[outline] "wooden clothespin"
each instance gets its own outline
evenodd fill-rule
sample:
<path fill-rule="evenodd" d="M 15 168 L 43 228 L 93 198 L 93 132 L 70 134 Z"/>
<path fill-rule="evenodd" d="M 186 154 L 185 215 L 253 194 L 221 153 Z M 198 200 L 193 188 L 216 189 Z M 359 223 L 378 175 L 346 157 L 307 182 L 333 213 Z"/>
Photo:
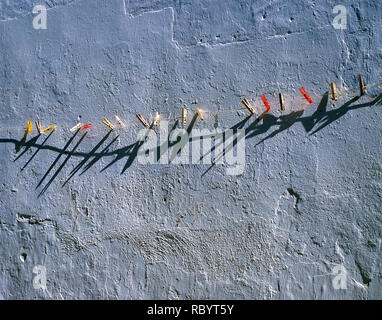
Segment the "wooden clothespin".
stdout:
<path fill-rule="evenodd" d="M 359 80 L 360 92 L 360 96 L 366 95 L 365 94 L 365 88 L 366 90 L 362 75 L 360 73 L 358 76 Z"/>
<path fill-rule="evenodd" d="M 198 115 L 198 117 L 201 119 L 199 120 L 204 120 L 204 118 L 201 111 L 198 107 L 196 107 L 196 111 Z"/>
<path fill-rule="evenodd" d="M 284 101 L 284 98 L 282 93 L 279 93 L 279 99 L 280 107 L 281 111 L 285 111 L 286 109 Z"/>
<path fill-rule="evenodd" d="M 28 120 L 27 119 L 27 123 L 26 134 L 30 133 L 32 130 L 32 121 Z"/>
<path fill-rule="evenodd" d="M 79 123 L 77 124 L 70 129 L 68 130 L 71 132 L 73 132 L 80 128 L 82 125 L 82 123 Z"/>
<path fill-rule="evenodd" d="M 187 110 L 184 106 L 182 109 L 182 123 L 185 124 L 186 124 L 187 120 Z"/>
<path fill-rule="evenodd" d="M 109 122 L 105 117 L 102 123 L 104 124 L 112 130 L 116 129 L 115 128 L 113 124 Z"/>
<path fill-rule="evenodd" d="M 148 127 L 149 126 L 148 124 L 141 114 L 136 114 L 137 117 L 143 125 L 144 127 Z"/>
<path fill-rule="evenodd" d="M 331 96 L 332 100 L 337 101 L 337 99 L 336 86 L 334 82 L 331 82 L 330 84 L 331 92 Z"/>
<path fill-rule="evenodd" d="M 43 130 L 43 133 L 53 130 L 57 129 L 56 128 L 56 125 L 52 125 Z"/>
<path fill-rule="evenodd" d="M 245 106 L 250 112 L 252 115 L 255 114 L 255 111 L 253 107 L 249 104 L 248 100 L 244 98 L 242 101 L 242 102 Z"/>
<path fill-rule="evenodd" d="M 42 133 L 42 131 L 40 121 L 37 121 L 35 122 L 37 130 L 40 136 Z"/>
<path fill-rule="evenodd" d="M 271 109 L 270 105 L 267 100 L 264 94 L 262 94 L 261 98 L 263 102 L 266 107 L 267 110 L 265 111 L 267 112 Z"/>
<path fill-rule="evenodd" d="M 121 127 L 125 127 L 125 125 L 123 121 L 116 115 L 115 114 L 115 118 L 117 122 Z"/>
<path fill-rule="evenodd" d="M 160 118 L 159 114 L 160 113 L 156 112 L 153 123 L 154 126 L 157 126 L 159 124 Z"/>

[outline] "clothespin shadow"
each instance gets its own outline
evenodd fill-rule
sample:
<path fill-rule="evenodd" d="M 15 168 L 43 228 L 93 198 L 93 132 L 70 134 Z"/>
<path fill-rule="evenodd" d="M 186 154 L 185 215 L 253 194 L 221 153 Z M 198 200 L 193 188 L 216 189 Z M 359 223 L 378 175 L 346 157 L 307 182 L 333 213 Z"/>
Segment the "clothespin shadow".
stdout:
<path fill-rule="evenodd" d="M 41 135 L 37 135 L 32 138 L 27 142 L 26 143 L 27 133 L 26 131 L 22 139 L 16 143 L 15 144 L 15 152 L 18 153 L 24 145 L 25 147 L 25 148 L 22 153 L 17 156 L 13 161 L 15 162 L 25 154 L 37 141 L 40 136 Z"/>
<path fill-rule="evenodd" d="M 88 163 L 84 169 L 80 174 L 80 176 L 84 174 L 87 171 L 104 156 L 106 156 L 109 151 L 109 149 L 111 146 L 113 144 L 118 140 L 119 136 L 118 134 L 116 137 L 115 137 L 103 148 L 99 154 L 95 154 L 94 157 L 91 162 Z M 101 172 L 103 171 L 102 169 Z"/>
<path fill-rule="evenodd" d="M 178 139 L 177 141 L 170 141 L 169 137 L 170 137 L 172 131 L 178 126 L 179 120 L 176 120 L 174 127 L 169 131 L 168 139 L 167 144 L 168 142 L 168 150 L 163 150 L 163 153 L 170 150 L 169 159 L 170 164 L 180 152 L 181 154 L 182 149 L 188 144 L 186 143 L 184 145 L 180 145 L 179 150 L 178 148 L 177 152 L 170 152 L 174 150 L 169 148 L 176 146 L 174 145 L 176 145 L 182 141 Z M 190 125 L 186 131 L 188 136 L 190 135 L 191 129 L 189 132 Z M 157 149 L 159 153 L 161 151 L 160 147 L 159 150 Z M 187 142 L 190 140 L 188 138 Z M 158 162 L 159 160 L 160 156 L 159 158 L 158 156 Z"/>
<path fill-rule="evenodd" d="M 191 119 L 190 123 L 187 128 L 186 130 L 188 134 L 188 136 L 191 132 L 195 124 L 198 117 L 198 115 L 196 114 L 194 114 L 192 119 Z"/>
<path fill-rule="evenodd" d="M 119 149 L 113 152 L 116 154 L 115 160 L 114 158 L 108 165 L 103 168 L 100 172 L 102 172 L 106 170 L 114 164 L 125 157 L 127 157 L 127 160 L 120 174 L 123 174 L 131 165 L 137 156 L 139 148 L 145 142 L 143 141 L 137 141 L 135 143 L 123 148 Z M 145 136 L 149 133 L 149 130 L 153 128 L 153 122 L 147 129 Z"/>
<path fill-rule="evenodd" d="M 169 130 L 167 138 L 167 141 L 162 144 L 162 145 L 155 147 L 157 156 L 156 158 L 159 163 L 160 159 L 164 153 L 169 151 L 170 148 L 178 143 L 177 141 L 173 142 L 170 141 L 170 138 L 171 132 L 177 128 L 180 120 L 176 120 L 174 124 L 170 130 Z M 192 119 L 189 124 L 186 130 L 187 134 L 189 135 L 193 128 L 198 117 L 198 115 L 194 114 Z M 168 148 L 164 148 L 165 144 L 167 144 Z"/>
<path fill-rule="evenodd" d="M 241 121 L 230 128 L 231 129 L 233 130 L 242 129 L 247 121 L 252 117 L 252 114 L 251 114 Z M 215 149 L 225 142 L 221 141 L 220 143 L 216 143 L 216 141 L 215 139 L 215 143 L 207 153 L 202 154 L 199 160 L 200 161 L 201 161 L 205 158 L 204 157 L 210 154 L 215 151 Z M 213 162 L 211 166 L 206 172 L 202 174 L 202 176 L 206 173 L 214 166 L 216 161 L 214 162 Z M 203 136 L 198 138 L 209 138 L 214 135 L 209 135 L 207 136 Z M 223 153 L 220 155 L 224 156 L 225 154 L 223 149 Z M 220 160 L 221 156 L 217 159 Z"/>
<path fill-rule="evenodd" d="M 369 102 L 357 105 L 352 106 L 352 104 L 359 100 L 359 96 L 353 98 L 347 102 L 339 108 L 330 111 L 326 113 L 323 119 L 323 124 L 317 128 L 317 129 L 310 133 L 310 135 L 312 135 L 316 133 L 332 123 L 333 122 L 345 115 L 349 111 L 361 108 L 370 107 L 378 104 L 381 103 L 382 99 L 382 94 L 378 96 L 373 100 Z"/>
<path fill-rule="evenodd" d="M 56 171 L 49 181 L 40 192 L 38 196 L 39 197 L 44 194 L 59 173 L 64 167 L 71 157 L 75 151 L 87 135 L 88 131 L 84 132 L 81 137 L 71 151 L 70 151 L 65 159 L 61 165 Z"/>
<path fill-rule="evenodd" d="M 234 139 L 232 143 L 224 149 L 222 153 L 216 156 L 210 167 L 203 173 L 202 172 L 202 177 L 210 171 L 220 159 L 224 156 L 226 151 L 228 151 L 234 147 L 237 143 L 237 139 Z M 251 114 L 241 121 L 229 128 L 233 130 L 242 129 L 248 121 L 252 116 L 252 114 Z M 201 155 L 199 161 L 203 161 L 204 157 L 210 154 L 215 151 L 217 147 L 224 143 L 222 140 L 221 142 L 216 144 L 216 139 L 214 144 L 209 151 Z M 210 137 L 213 135 L 209 135 L 207 136 L 199 137 L 199 139 L 201 138 L 205 139 L 204 138 Z"/>
<path fill-rule="evenodd" d="M 72 169 L 69 176 L 62 186 L 63 188 L 71 179 L 86 163 L 90 158 L 94 156 L 95 158 L 95 153 L 108 138 L 112 132 L 113 130 L 110 129 L 107 133 L 97 144 L 92 150 L 85 155 L 83 159 L 76 167 Z"/>
<path fill-rule="evenodd" d="M 144 138 L 143 141 L 137 141 L 134 145 L 130 146 L 132 147 L 129 152 L 129 155 L 123 168 L 120 174 L 122 175 L 132 164 L 136 158 L 138 154 L 139 148 L 143 145 L 144 141 Z M 150 130 L 153 129 L 154 123 L 152 123 L 149 128 Z M 147 130 L 145 136 L 143 137 L 146 137 L 149 132 L 149 130 Z M 174 126 L 175 128 L 175 123 Z"/>
<path fill-rule="evenodd" d="M 262 112 L 264 113 L 261 115 L 252 123 L 245 129 L 245 134 L 248 139 L 258 135 L 266 132 L 273 126 L 277 124 L 277 119 L 278 118 L 273 115 L 266 112 Z M 262 119 L 263 121 L 261 125 L 259 125 L 259 124 Z"/>
<path fill-rule="evenodd" d="M 309 117 L 305 117 L 305 118 L 301 120 L 303 126 L 306 132 L 309 132 L 325 115 L 329 101 L 329 93 L 328 91 L 324 93 L 323 97 L 322 97 L 318 106 L 314 113 Z"/>
<path fill-rule="evenodd" d="M 18 153 L 21 149 L 23 145 L 24 147 L 27 138 L 28 132 L 26 129 L 22 138 L 19 142 L 19 143 L 15 145 L 15 153 Z"/>
<path fill-rule="evenodd" d="M 180 142 L 178 141 L 171 142 L 170 139 L 171 132 L 178 126 L 179 120 L 176 120 L 176 121 L 174 125 L 169 132 L 167 139 L 168 150 L 171 147 L 175 146 L 175 145 Z M 198 113 L 195 113 L 188 126 L 186 130 L 188 136 L 190 136 L 190 134 L 196 122 L 199 117 Z M 157 153 L 158 157 L 157 158 L 159 162 L 161 155 L 163 154 L 159 153 L 162 151 L 163 153 L 169 151 L 164 149 L 166 148 L 161 148 L 162 147 L 157 147 Z M 170 162 L 174 159 L 177 154 L 181 152 L 184 146 L 180 146 L 179 150 L 174 154 L 170 154 L 169 157 Z M 188 141 L 192 140 L 191 139 L 190 137 Z"/>
<path fill-rule="evenodd" d="M 65 145 L 63 149 L 61 150 L 60 150 L 59 154 L 53 162 L 37 185 L 35 189 L 36 189 L 41 185 L 48 175 L 53 168 L 62 156 L 66 151 L 66 150 L 69 146 L 73 140 L 79 132 L 79 130 L 78 128 L 75 132 Z"/>
<path fill-rule="evenodd" d="M 304 110 L 300 110 L 298 111 L 294 111 L 284 116 L 283 115 L 279 117 L 279 121 L 277 121 L 277 124 L 279 124 L 279 129 L 277 129 L 261 140 L 255 145 L 257 145 L 261 144 L 261 143 L 270 138 L 272 138 L 283 131 L 286 130 L 291 127 L 304 112 Z"/>
<path fill-rule="evenodd" d="M 244 119 L 236 124 L 229 129 L 235 130 L 238 129 L 242 129 L 248 121 L 252 116 L 253 115 L 250 115 L 248 116 Z"/>
<path fill-rule="evenodd" d="M 36 148 L 36 150 L 30 158 L 21 169 L 22 172 L 27 166 L 34 158 L 37 154 L 42 148 L 53 133 L 55 131 L 51 131 L 49 134 L 44 140 L 39 147 Z M 39 134 L 38 137 L 40 136 Z"/>

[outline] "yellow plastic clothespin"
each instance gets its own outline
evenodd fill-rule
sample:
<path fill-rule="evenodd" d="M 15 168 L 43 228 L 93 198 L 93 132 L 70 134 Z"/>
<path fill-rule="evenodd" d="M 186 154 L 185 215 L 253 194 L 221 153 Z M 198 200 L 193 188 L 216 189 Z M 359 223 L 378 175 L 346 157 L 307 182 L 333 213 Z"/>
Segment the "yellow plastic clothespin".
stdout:
<path fill-rule="evenodd" d="M 200 120 L 204 120 L 201 110 L 197 107 L 196 106 L 196 111 L 200 119 Z"/>
<path fill-rule="evenodd" d="M 159 124 L 160 118 L 159 114 L 160 113 L 156 112 L 153 123 L 154 126 L 157 126 Z"/>
<path fill-rule="evenodd" d="M 358 76 L 359 80 L 360 92 L 360 96 L 366 95 L 365 94 L 365 88 L 366 90 L 362 75 L 360 73 Z"/>
<path fill-rule="evenodd" d="M 80 128 L 82 125 L 82 123 L 79 123 L 77 124 L 70 129 L 68 130 L 71 132 L 73 132 Z"/>
<path fill-rule="evenodd" d="M 337 101 L 337 99 L 336 86 L 334 82 L 332 82 L 330 83 L 331 93 L 331 99 L 335 101 Z"/>
<path fill-rule="evenodd" d="M 53 130 L 57 129 L 56 128 L 56 125 L 52 125 L 43 130 L 43 133 Z"/>
<path fill-rule="evenodd" d="M 40 136 L 42 133 L 40 121 L 37 121 L 35 122 L 37 130 Z"/>
<path fill-rule="evenodd" d="M 248 100 L 244 98 L 242 101 L 242 102 L 245 106 L 250 112 L 252 115 L 255 114 L 255 111 L 253 107 L 249 104 Z"/>
<path fill-rule="evenodd" d="M 115 118 L 117 122 L 121 127 L 125 127 L 125 125 L 123 121 L 116 115 L 115 114 Z"/>
<path fill-rule="evenodd" d="M 27 125 L 26 132 L 27 134 L 31 132 L 32 130 L 32 121 L 28 120 L 27 121 Z"/>
<path fill-rule="evenodd" d="M 185 124 L 186 124 L 187 120 L 187 110 L 184 106 L 182 109 L 182 123 Z"/>
<path fill-rule="evenodd" d="M 149 126 L 148 124 L 142 116 L 141 114 L 136 114 L 137 117 L 143 125 L 144 127 L 148 127 Z"/>
<path fill-rule="evenodd" d="M 115 128 L 113 124 L 109 122 L 106 118 L 104 118 L 103 123 L 104 124 L 110 128 L 112 130 L 116 129 Z"/>
<path fill-rule="evenodd" d="M 281 111 L 285 111 L 286 109 L 284 101 L 284 98 L 282 93 L 279 93 L 279 99 L 280 107 Z"/>

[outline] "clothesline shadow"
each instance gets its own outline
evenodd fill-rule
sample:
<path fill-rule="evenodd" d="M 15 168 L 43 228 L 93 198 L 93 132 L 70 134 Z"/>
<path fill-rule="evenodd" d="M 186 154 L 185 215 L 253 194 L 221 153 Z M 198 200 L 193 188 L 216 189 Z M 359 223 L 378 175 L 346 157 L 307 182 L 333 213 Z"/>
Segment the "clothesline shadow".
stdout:
<path fill-rule="evenodd" d="M 76 149 L 77 149 L 88 133 L 87 130 L 86 132 L 82 134 L 82 135 L 73 148 L 67 155 L 65 159 L 60 166 L 52 176 L 48 182 L 42 189 L 38 195 L 38 197 L 39 197 L 44 194 L 66 164 L 72 156 Z M 64 153 L 60 153 L 59 155 L 52 164 L 51 166 L 40 181 L 36 188 L 37 189 L 42 183 L 54 166 L 58 161 L 63 154 Z M 79 128 L 75 133 L 69 140 L 65 146 L 64 149 L 65 151 L 74 139 L 80 130 Z"/>
<path fill-rule="evenodd" d="M 22 168 L 23 171 L 31 161 L 35 158 L 37 153 L 42 150 L 50 150 L 58 153 L 58 155 L 36 186 L 36 190 L 40 187 L 61 158 L 66 154 L 66 158 L 41 191 L 38 196 L 43 195 L 71 157 L 82 157 L 82 159 L 72 170 L 62 186 L 64 186 L 82 169 L 80 176 L 86 172 L 99 161 L 102 157 L 115 157 L 99 172 L 103 172 L 122 159 L 127 158 L 120 174 L 122 174 L 130 167 L 137 157 L 139 150 L 153 126 L 152 124 L 141 139 L 130 145 L 114 150 L 109 150 L 117 140 L 119 136 L 114 137 L 101 151 L 98 151 L 110 136 L 112 131 L 110 131 L 88 152 L 78 152 L 77 148 L 86 136 L 86 132 L 81 137 L 72 150 L 68 150 L 70 145 L 78 134 L 78 129 L 62 148 L 47 145 L 46 143 L 51 136 L 53 131 L 46 137 L 42 143 L 37 143 L 40 135 L 35 136 L 26 142 L 26 134 L 21 140 L 13 139 L 0 139 L 0 143 L 13 143 L 17 152 L 23 151 L 13 161 L 20 159 L 26 152 L 32 148 L 36 148 L 35 152 Z M 360 99 L 356 97 L 348 101 L 339 108 L 327 111 L 329 96 L 327 91 L 323 96 L 315 112 L 310 116 L 302 117 L 304 110 L 290 112 L 289 114 L 276 117 L 272 114 L 264 113 L 253 121 L 245 130 L 243 138 L 250 139 L 267 132 L 273 127 L 279 127 L 257 143 L 257 145 L 275 136 L 291 127 L 298 122 L 302 124 L 306 132 L 310 135 L 315 134 L 343 116 L 348 112 L 356 109 L 370 107 L 375 105 L 382 104 L 382 93 L 371 101 L 360 104 L 353 104 Z M 176 141 L 170 141 L 171 132 L 178 126 L 178 120 L 169 131 L 167 137 L 167 141 L 156 147 L 157 162 L 159 162 L 165 151 L 179 143 L 179 139 Z M 231 129 L 243 129 L 251 117 L 249 116 L 229 128 Z M 219 160 L 228 150 L 234 148 L 238 141 L 234 138 L 231 144 L 224 147 L 222 152 L 218 156 Z M 211 149 L 206 151 L 200 157 L 200 161 L 208 154 L 215 152 L 217 148 L 224 141 L 219 141 L 218 144 L 211 145 Z M 197 119 L 196 113 L 186 130 L 189 136 Z M 203 139 L 212 138 L 213 134 L 197 137 L 189 137 L 188 142 L 196 138 Z M 201 175 L 203 176 L 216 164 L 215 160 L 208 169 Z M 173 152 L 170 156 L 170 161 L 177 155 Z M 166 143 L 169 148 L 164 148 Z M 177 151 L 180 152 L 183 146 Z"/>

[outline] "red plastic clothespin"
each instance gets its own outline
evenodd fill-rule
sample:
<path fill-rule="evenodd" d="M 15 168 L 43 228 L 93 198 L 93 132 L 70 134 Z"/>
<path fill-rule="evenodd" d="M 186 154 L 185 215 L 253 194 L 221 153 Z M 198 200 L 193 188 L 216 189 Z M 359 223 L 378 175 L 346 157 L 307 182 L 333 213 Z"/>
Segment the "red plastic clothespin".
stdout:
<path fill-rule="evenodd" d="M 307 93 L 305 89 L 303 88 L 305 87 L 302 87 L 299 89 L 301 93 L 310 104 L 312 103 L 312 99 L 310 97 Z"/>
<path fill-rule="evenodd" d="M 267 109 L 266 113 L 267 112 L 271 109 L 270 105 L 267 100 L 264 94 L 262 94 L 261 98 L 263 102 Z"/>
<path fill-rule="evenodd" d="M 86 124 L 80 127 L 80 131 L 90 128 L 92 125 L 93 124 Z"/>

